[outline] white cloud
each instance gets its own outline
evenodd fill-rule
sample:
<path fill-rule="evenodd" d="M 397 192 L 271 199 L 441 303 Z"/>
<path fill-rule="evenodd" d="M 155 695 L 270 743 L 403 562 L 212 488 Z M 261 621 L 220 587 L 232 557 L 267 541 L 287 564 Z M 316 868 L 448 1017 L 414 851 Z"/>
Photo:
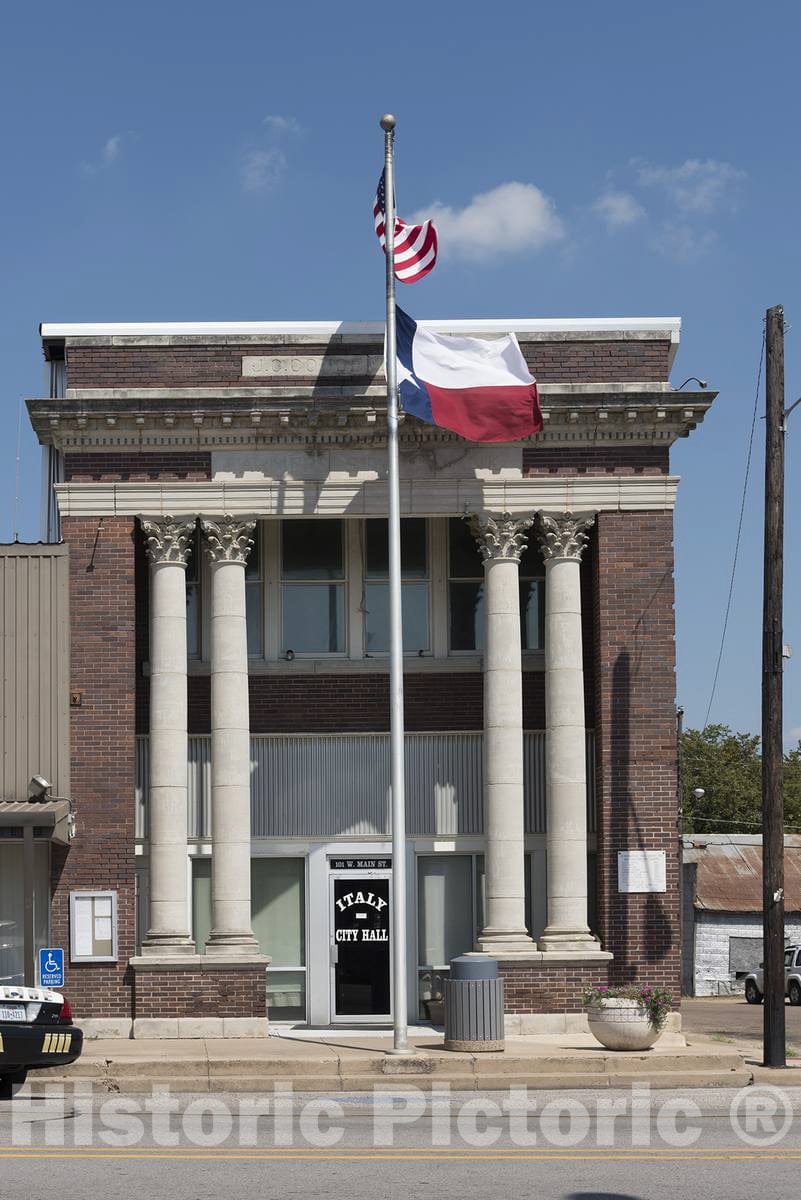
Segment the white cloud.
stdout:
<path fill-rule="evenodd" d="M 91 162 L 87 161 L 81 162 L 81 171 L 87 175 L 93 175 L 110 167 L 120 157 L 122 145 L 122 135 L 116 134 L 108 138 L 103 145 L 98 159 Z"/>
<path fill-rule="evenodd" d="M 240 163 L 240 177 L 243 190 L 250 193 L 262 193 L 274 190 L 282 180 L 288 168 L 288 161 L 281 144 L 287 137 L 302 133 L 302 127 L 293 116 L 268 115 L 261 121 L 267 132 L 257 140 L 262 142 L 262 146 L 245 151 L 242 155 Z"/>
<path fill-rule="evenodd" d="M 110 164 L 116 160 L 120 153 L 122 139 L 120 135 L 114 135 L 105 142 L 102 153 L 103 160 L 106 164 Z"/>
<path fill-rule="evenodd" d="M 665 221 L 659 228 L 653 240 L 654 248 L 668 257 L 686 262 L 699 257 L 711 250 L 717 241 L 717 233 L 708 229 L 699 229 L 686 222 L 677 222 Z"/>
<path fill-rule="evenodd" d="M 296 134 L 301 132 L 301 127 L 297 119 L 291 116 L 269 115 L 264 118 L 263 123 L 272 132 L 277 135 L 286 134 Z"/>
<path fill-rule="evenodd" d="M 645 215 L 645 211 L 633 195 L 627 192 L 609 190 L 596 199 L 593 205 L 594 211 L 600 215 L 610 230 L 614 231 L 630 225 L 638 221 Z"/>
<path fill-rule="evenodd" d="M 263 192 L 272 190 L 278 185 L 285 173 L 287 164 L 285 156 L 280 149 L 273 149 L 249 151 L 244 155 L 241 166 L 242 187 L 247 192 Z"/>
<path fill-rule="evenodd" d="M 729 163 L 710 159 L 703 161 L 696 159 L 689 159 L 680 165 L 671 167 L 634 162 L 637 172 L 637 180 L 640 186 L 661 188 L 673 205 L 685 214 L 709 213 L 724 205 L 731 207 L 735 204 L 740 184 L 747 174 Z"/>
<path fill-rule="evenodd" d="M 535 185 L 509 181 L 475 197 L 463 208 L 454 208 L 438 201 L 409 218 L 416 222 L 429 218 L 434 219 L 443 251 L 467 259 L 483 259 L 499 253 L 508 254 L 528 250 L 537 250 L 564 237 L 565 229 L 552 201 Z"/>
<path fill-rule="evenodd" d="M 122 141 L 122 137 L 120 133 L 115 133 L 113 138 L 109 138 L 107 143 L 103 147 L 103 162 L 111 163 L 120 156 L 120 145 Z"/>

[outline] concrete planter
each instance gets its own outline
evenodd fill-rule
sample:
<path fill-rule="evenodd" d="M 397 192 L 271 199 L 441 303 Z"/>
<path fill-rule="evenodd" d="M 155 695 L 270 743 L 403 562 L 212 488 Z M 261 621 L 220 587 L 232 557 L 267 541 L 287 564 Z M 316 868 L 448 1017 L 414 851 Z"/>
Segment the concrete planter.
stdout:
<path fill-rule="evenodd" d="M 607 1049 L 626 1051 L 638 1051 L 650 1048 L 658 1038 L 660 1031 L 655 1028 L 650 1021 L 647 1009 L 638 999 L 618 998 L 601 999 L 600 1006 L 588 1008 L 588 1022 L 590 1030 L 597 1040 Z"/>

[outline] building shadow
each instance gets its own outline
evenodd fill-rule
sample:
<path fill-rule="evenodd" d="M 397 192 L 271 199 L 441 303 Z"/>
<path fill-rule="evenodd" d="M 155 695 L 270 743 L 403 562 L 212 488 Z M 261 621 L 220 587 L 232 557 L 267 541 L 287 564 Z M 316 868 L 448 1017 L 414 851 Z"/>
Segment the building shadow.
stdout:
<path fill-rule="evenodd" d="M 578 1193 L 573 1193 L 565 1194 L 562 1200 L 642 1200 L 641 1196 L 628 1193 L 618 1193 L 606 1191 L 585 1191 Z"/>

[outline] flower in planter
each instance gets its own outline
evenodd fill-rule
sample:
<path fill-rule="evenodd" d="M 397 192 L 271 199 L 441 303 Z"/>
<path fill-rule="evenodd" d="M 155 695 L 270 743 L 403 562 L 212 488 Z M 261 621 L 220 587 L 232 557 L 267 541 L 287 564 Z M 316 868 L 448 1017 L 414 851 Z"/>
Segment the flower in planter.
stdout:
<path fill-rule="evenodd" d="M 591 985 L 584 990 L 583 1005 L 588 1010 L 601 1010 L 603 1000 L 624 999 L 635 1000 L 646 1010 L 651 1027 L 659 1032 L 663 1028 L 672 1005 L 672 995 L 663 989 L 647 987 L 640 988 L 635 985 L 630 985 L 619 987 L 610 987 L 603 985 Z"/>

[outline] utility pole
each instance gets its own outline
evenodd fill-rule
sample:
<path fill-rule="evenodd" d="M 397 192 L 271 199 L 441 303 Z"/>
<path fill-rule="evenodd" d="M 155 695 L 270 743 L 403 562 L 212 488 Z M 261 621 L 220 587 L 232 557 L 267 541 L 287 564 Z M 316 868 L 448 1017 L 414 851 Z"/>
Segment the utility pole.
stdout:
<path fill-rule="evenodd" d="M 786 1068 L 784 941 L 784 853 L 782 640 L 784 497 L 784 308 L 779 304 L 766 311 L 766 441 L 764 545 L 762 711 L 763 896 L 763 984 L 764 1000 L 763 1063 L 767 1067 Z"/>
<path fill-rule="evenodd" d="M 683 754 L 683 741 L 684 709 L 682 705 L 676 708 L 677 790 L 678 828 L 678 867 L 679 889 L 679 945 L 683 946 L 684 922 L 684 906 L 685 902 L 684 889 L 685 880 L 684 871 L 684 848 L 683 844 L 684 826 Z M 682 993 L 684 990 L 684 980 L 682 971 Z"/>

